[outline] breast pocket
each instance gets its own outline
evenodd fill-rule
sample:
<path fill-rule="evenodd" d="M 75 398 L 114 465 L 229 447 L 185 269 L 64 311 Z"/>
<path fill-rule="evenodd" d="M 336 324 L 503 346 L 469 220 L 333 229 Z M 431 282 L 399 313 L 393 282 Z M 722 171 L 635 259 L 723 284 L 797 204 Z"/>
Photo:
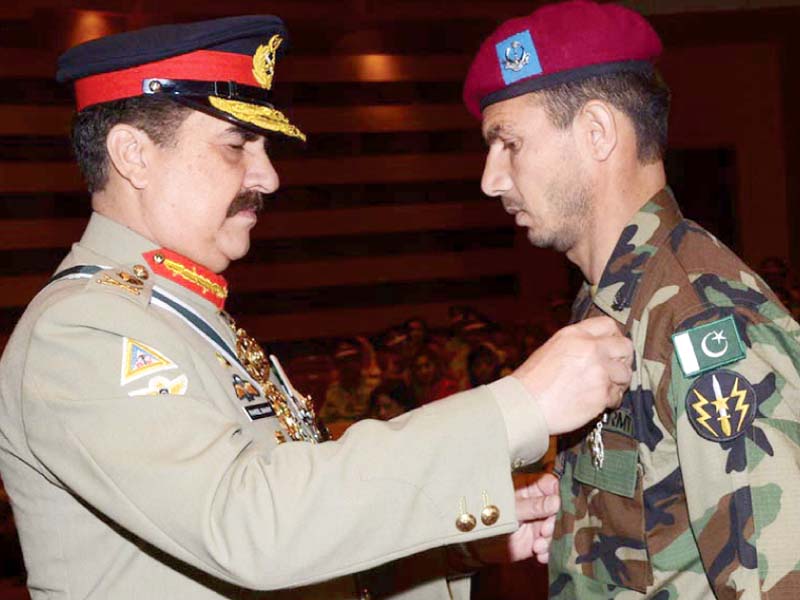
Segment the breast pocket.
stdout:
<path fill-rule="evenodd" d="M 561 491 L 562 510 L 557 524 L 554 547 L 556 551 L 551 553 L 551 569 L 568 574 L 578 574 L 597 581 L 643 592 L 654 581 L 646 543 L 642 475 L 639 460 L 639 442 L 634 436 L 631 415 L 622 409 L 611 415 L 602 432 L 602 465 L 597 464 L 598 448 L 592 449 L 591 435 L 586 441 L 566 451 L 562 459 Z"/>

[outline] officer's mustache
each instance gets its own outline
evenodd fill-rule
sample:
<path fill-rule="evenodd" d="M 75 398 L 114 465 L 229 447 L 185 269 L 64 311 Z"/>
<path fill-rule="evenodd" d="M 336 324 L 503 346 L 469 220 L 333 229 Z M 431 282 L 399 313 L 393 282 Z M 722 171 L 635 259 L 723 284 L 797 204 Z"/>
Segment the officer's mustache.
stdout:
<path fill-rule="evenodd" d="M 264 202 L 262 193 L 252 190 L 247 190 L 237 195 L 231 203 L 227 212 L 227 217 L 231 217 L 243 210 L 253 210 L 257 213 L 263 209 Z"/>

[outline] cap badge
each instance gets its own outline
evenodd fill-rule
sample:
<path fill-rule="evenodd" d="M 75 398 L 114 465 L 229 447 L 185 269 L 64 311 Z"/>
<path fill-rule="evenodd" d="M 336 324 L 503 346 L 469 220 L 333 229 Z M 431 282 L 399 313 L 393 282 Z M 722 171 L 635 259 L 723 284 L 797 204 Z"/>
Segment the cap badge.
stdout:
<path fill-rule="evenodd" d="M 530 59 L 530 54 L 518 40 L 514 40 L 505 50 L 505 60 L 503 64 L 504 69 L 509 69 L 515 72 L 521 71 L 523 67 L 529 63 Z"/>
<path fill-rule="evenodd" d="M 262 88 L 270 90 L 272 86 L 276 62 L 276 53 L 284 38 L 278 34 L 272 36 L 267 44 L 261 45 L 257 48 L 253 56 L 253 76 Z"/>
<path fill-rule="evenodd" d="M 284 114 L 273 107 L 214 96 L 208 98 L 210 105 L 227 113 L 242 121 L 255 125 L 260 128 L 281 133 L 285 135 L 306 141 L 306 136 L 296 126 L 292 125 Z M 266 90 L 270 90 L 275 72 L 277 50 L 283 41 L 283 37 L 278 34 L 274 34 L 267 43 L 259 46 L 254 53 L 252 74 L 259 85 Z"/>
<path fill-rule="evenodd" d="M 529 30 L 524 30 L 505 39 L 495 45 L 500 68 L 504 83 L 508 85 L 521 79 L 540 74 L 542 70 L 538 54 Z"/>

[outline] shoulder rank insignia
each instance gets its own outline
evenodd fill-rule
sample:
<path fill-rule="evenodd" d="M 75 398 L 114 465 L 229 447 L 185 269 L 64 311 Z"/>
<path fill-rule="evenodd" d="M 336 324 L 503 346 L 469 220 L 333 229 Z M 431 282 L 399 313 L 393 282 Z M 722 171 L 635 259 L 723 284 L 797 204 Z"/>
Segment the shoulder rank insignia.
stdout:
<path fill-rule="evenodd" d="M 681 332 L 674 334 L 672 339 L 678 361 L 685 376 L 689 377 L 738 361 L 745 357 L 745 351 L 735 322 L 732 316 L 728 317 Z"/>
<path fill-rule="evenodd" d="M 135 296 L 139 296 L 143 288 L 143 281 L 134 275 L 123 271 L 111 273 L 104 271 L 99 274 L 96 283 L 107 286 L 111 286 L 125 291 Z"/>
<path fill-rule="evenodd" d="M 147 387 L 129 392 L 129 396 L 164 395 L 185 395 L 188 388 L 188 379 L 185 374 L 182 374 L 171 380 L 163 376 L 154 376 L 148 382 Z"/>
<path fill-rule="evenodd" d="M 754 421 L 757 402 L 755 390 L 748 380 L 740 374 L 727 370 L 721 369 L 704 375 L 696 380 L 688 391 L 686 399 L 686 410 L 688 418 L 697 433 L 705 439 L 717 442 L 729 441 L 743 434 Z"/>
<path fill-rule="evenodd" d="M 128 338 L 122 338 L 122 361 L 120 384 L 123 386 L 142 377 L 163 371 L 176 368 L 176 364 L 156 350 L 138 341 Z"/>

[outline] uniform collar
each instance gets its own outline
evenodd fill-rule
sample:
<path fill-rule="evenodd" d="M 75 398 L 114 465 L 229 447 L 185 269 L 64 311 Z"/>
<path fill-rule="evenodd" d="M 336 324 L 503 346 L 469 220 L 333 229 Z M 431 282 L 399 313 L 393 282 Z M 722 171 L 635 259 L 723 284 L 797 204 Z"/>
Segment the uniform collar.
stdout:
<path fill-rule="evenodd" d="M 226 280 L 221 276 L 177 253 L 157 246 L 153 242 L 121 224 L 97 213 L 93 213 L 79 244 L 99 255 L 108 258 L 121 265 L 144 265 L 159 278 L 159 284 L 188 300 L 201 300 L 209 303 L 219 310 L 223 310 L 228 291 Z"/>
<path fill-rule="evenodd" d="M 223 310 L 228 293 L 227 282 L 223 277 L 179 254 L 163 247 L 146 252 L 142 255 L 154 273 L 190 291 L 215 305 L 219 310 Z"/>
<path fill-rule="evenodd" d="M 624 325 L 628 320 L 633 302 L 647 264 L 667 238 L 672 230 L 683 218 L 673 195 L 668 187 L 660 191 L 642 206 L 623 230 L 600 279 L 596 291 L 592 291 L 589 284 L 585 283 L 580 296 L 590 295 L 594 304 L 605 313 Z"/>

